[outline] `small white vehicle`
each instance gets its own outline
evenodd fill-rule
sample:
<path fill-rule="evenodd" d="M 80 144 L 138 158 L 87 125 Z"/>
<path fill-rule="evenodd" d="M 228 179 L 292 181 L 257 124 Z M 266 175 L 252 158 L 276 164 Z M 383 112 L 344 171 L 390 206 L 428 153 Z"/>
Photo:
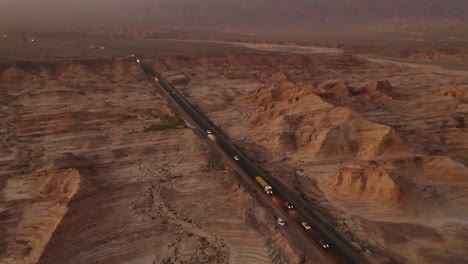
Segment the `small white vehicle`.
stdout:
<path fill-rule="evenodd" d="M 285 221 L 281 218 L 277 216 L 276 217 L 276 218 L 278 225 L 283 226 L 287 225 L 286 224 Z"/>
<path fill-rule="evenodd" d="M 130 54 L 130 57 L 133 57 L 131 58 L 135 57 L 135 54 Z"/>
<path fill-rule="evenodd" d="M 159 81 L 159 78 L 156 76 L 152 78 L 156 81 Z"/>
<path fill-rule="evenodd" d="M 140 59 L 137 59 L 136 62 L 139 63 L 140 63 Z"/>
<path fill-rule="evenodd" d="M 303 222 L 301 223 L 303 227 L 307 230 L 310 230 L 311 229 L 310 225 L 307 224 L 309 223 Z"/>
<path fill-rule="evenodd" d="M 239 161 L 240 160 L 238 156 L 233 156 L 233 159 L 237 161 Z"/>
<path fill-rule="evenodd" d="M 212 134 L 211 130 L 206 130 L 207 135 L 208 134 Z"/>
<path fill-rule="evenodd" d="M 285 202 L 285 206 L 289 209 L 294 209 L 294 206 L 288 202 Z"/>
<path fill-rule="evenodd" d="M 324 249 L 326 249 L 330 248 L 330 245 L 324 240 L 319 240 L 318 242 L 320 246 Z"/>

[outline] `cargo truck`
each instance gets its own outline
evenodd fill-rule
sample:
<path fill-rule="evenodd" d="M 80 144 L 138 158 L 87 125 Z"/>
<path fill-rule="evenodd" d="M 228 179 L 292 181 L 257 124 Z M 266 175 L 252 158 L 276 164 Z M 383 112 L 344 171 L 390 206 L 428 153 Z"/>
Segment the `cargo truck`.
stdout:
<path fill-rule="evenodd" d="M 264 189 L 265 192 L 270 195 L 271 194 L 273 193 L 272 188 L 261 176 L 256 176 L 255 179 Z"/>

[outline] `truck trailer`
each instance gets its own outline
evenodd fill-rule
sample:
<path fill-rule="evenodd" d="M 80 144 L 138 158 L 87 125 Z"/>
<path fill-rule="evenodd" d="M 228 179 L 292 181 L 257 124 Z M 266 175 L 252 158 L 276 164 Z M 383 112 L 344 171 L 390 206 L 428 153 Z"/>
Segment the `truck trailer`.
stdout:
<path fill-rule="evenodd" d="M 273 193 L 272 188 L 261 176 L 256 176 L 255 179 L 264 189 L 265 192 L 270 195 L 271 194 Z"/>

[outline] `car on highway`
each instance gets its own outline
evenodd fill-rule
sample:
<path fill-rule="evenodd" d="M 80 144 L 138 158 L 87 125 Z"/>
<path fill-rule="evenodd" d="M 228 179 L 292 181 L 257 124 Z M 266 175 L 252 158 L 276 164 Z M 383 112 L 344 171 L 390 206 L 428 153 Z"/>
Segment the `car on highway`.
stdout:
<path fill-rule="evenodd" d="M 140 63 L 140 59 L 137 59 L 136 62 L 139 63 Z"/>
<path fill-rule="evenodd" d="M 318 242 L 320 246 L 324 249 L 326 249 L 330 248 L 330 246 L 328 242 L 324 240 L 319 240 Z"/>
<path fill-rule="evenodd" d="M 278 225 L 283 226 L 287 225 L 286 224 L 284 220 L 278 216 L 275 216 L 275 217 L 277 221 Z"/>
<path fill-rule="evenodd" d="M 152 78 L 156 81 L 159 81 L 159 78 L 156 76 Z"/>
<path fill-rule="evenodd" d="M 311 229 L 310 225 L 306 222 L 303 222 L 301 223 L 303 227 L 307 230 L 310 230 Z"/>
<path fill-rule="evenodd" d="M 294 209 L 294 206 L 288 202 L 285 202 L 285 206 L 289 209 Z"/>
<path fill-rule="evenodd" d="M 211 130 L 206 130 L 207 135 L 208 134 L 212 134 Z"/>
<path fill-rule="evenodd" d="M 239 161 L 240 160 L 238 156 L 233 156 L 233 159 L 237 161 Z"/>

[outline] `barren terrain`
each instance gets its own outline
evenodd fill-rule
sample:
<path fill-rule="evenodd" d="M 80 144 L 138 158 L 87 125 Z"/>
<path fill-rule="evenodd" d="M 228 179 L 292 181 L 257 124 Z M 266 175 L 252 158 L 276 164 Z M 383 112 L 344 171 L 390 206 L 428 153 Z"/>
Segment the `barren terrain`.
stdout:
<path fill-rule="evenodd" d="M 127 60 L 97 62 L 29 63 L 10 64 L 0 74 L 1 97 L 0 214 L 0 263 L 272 263 L 298 263 L 298 256 L 282 235 L 274 230 L 274 219 L 268 209 L 258 203 L 239 183 L 236 175 L 211 154 L 203 140 L 199 139 L 170 108 L 146 78 L 137 63 Z"/>
<path fill-rule="evenodd" d="M 1 53 L 0 80 L 0 263 L 300 263 L 299 252 L 276 230 L 270 209 L 256 200 L 235 173 L 226 166 L 173 110 L 146 78 L 136 63 L 122 58 L 135 51 L 160 71 L 257 163 L 289 189 L 300 194 L 311 210 L 318 212 L 359 251 L 373 263 L 387 263 L 391 260 L 404 263 L 466 263 L 468 237 L 468 144 L 467 140 L 468 78 L 465 71 L 448 71 L 422 65 L 407 65 L 363 58 L 328 49 L 309 49 L 317 54 L 279 47 L 268 45 L 260 52 L 254 46 L 162 40 L 113 39 L 106 37 L 75 38 L 69 35 L 36 35 L 38 41 L 21 48 L 21 36 L 14 36 L 0 42 L 7 52 Z"/>
<path fill-rule="evenodd" d="M 166 76 L 180 84 L 179 88 L 212 120 L 240 144 L 249 155 L 279 180 L 303 196 L 315 210 L 321 210 L 331 223 L 366 252 L 374 262 L 384 262 L 389 257 L 410 263 L 466 263 L 468 232 L 467 220 L 468 192 L 467 112 L 468 80 L 465 73 L 453 72 L 449 74 L 433 73 L 429 67 L 408 67 L 391 63 L 373 63 L 352 56 L 340 55 L 262 55 L 255 56 L 238 54 L 223 56 L 207 56 L 199 58 L 168 58 L 155 62 L 155 67 L 166 72 Z"/>

